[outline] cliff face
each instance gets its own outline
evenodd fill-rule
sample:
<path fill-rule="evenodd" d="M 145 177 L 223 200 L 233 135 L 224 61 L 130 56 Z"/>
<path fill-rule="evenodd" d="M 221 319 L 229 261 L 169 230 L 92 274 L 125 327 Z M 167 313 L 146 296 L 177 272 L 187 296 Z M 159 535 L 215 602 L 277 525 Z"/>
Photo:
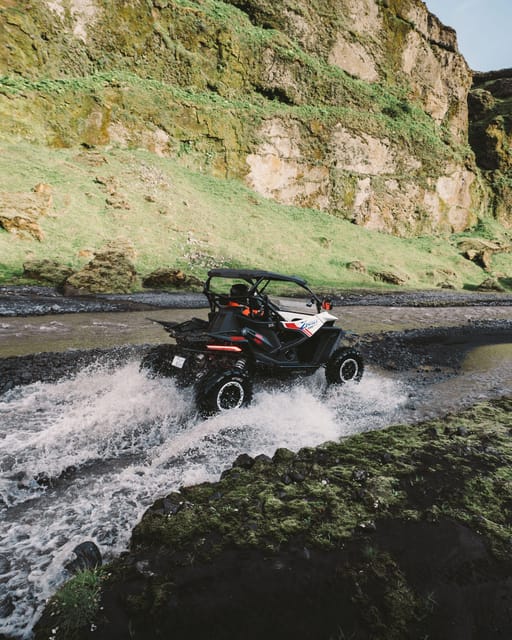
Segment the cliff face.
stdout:
<path fill-rule="evenodd" d="M 493 200 L 492 207 L 496 217 L 502 224 L 510 226 L 512 222 L 510 211 L 512 210 L 512 68 L 495 72 L 475 74 L 473 87 L 469 97 L 469 103 L 471 115 L 471 123 L 469 131 L 470 140 L 475 153 L 477 162 L 492 188 Z"/>
<path fill-rule="evenodd" d="M 265 0 L 142 0 L 106 2 L 102 0 L 32 0 L 28 6 L 15 0 L 0 0 L 0 112 L 4 134 L 21 136 L 56 146 L 115 144 L 148 148 L 156 153 L 178 157 L 189 166 L 218 175 L 243 179 L 257 192 L 285 203 L 322 209 L 365 226 L 401 235 L 460 231 L 472 225 L 488 204 L 467 141 L 467 96 L 472 76 L 457 48 L 455 33 L 432 16 L 420 0 L 329 0 L 272 2 Z"/>

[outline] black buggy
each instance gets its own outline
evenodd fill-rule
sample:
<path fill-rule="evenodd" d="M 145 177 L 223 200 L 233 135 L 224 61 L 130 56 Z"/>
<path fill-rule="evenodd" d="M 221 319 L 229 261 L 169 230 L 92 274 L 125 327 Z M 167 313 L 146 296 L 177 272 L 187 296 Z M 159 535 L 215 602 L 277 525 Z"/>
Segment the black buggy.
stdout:
<path fill-rule="evenodd" d="M 325 367 L 325 379 L 329 385 L 361 380 L 364 367 L 362 357 L 356 349 L 341 345 L 345 332 L 334 325 L 337 318 L 330 313 L 332 306 L 330 298 L 321 299 L 311 291 L 304 279 L 261 270 L 237 269 L 214 269 L 209 272 L 203 290 L 211 308 L 207 320 L 193 318 L 181 323 L 153 320 L 163 326 L 176 344 L 156 346 L 146 355 L 141 366 L 156 374 L 175 377 L 178 385 L 194 385 L 197 405 L 201 414 L 206 415 L 246 405 L 251 401 L 253 381 L 256 377 L 292 377 L 312 374 L 320 367 Z"/>

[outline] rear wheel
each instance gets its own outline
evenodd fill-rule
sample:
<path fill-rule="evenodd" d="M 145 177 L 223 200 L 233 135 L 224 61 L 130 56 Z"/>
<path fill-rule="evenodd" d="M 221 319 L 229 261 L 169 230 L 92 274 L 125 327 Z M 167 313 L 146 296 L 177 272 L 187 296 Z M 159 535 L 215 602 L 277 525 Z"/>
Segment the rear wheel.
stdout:
<path fill-rule="evenodd" d="M 237 372 L 230 371 L 226 372 L 212 371 L 201 380 L 196 391 L 196 400 L 199 411 L 203 415 L 212 415 L 216 413 L 242 407 L 250 403 L 252 396 L 252 383 L 249 377 Z"/>
<path fill-rule="evenodd" d="M 358 382 L 361 379 L 364 371 L 364 364 L 360 352 L 352 348 L 342 348 L 336 350 L 332 355 L 326 364 L 325 373 L 327 382 L 331 384 L 343 384 L 350 381 Z"/>

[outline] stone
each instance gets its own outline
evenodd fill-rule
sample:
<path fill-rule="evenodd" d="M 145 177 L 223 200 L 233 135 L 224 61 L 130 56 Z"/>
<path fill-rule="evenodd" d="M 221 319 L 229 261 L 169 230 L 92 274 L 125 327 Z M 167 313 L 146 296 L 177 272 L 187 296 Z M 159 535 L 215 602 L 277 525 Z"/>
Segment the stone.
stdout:
<path fill-rule="evenodd" d="M 6 619 L 14 612 L 15 608 L 12 597 L 9 593 L 0 599 L 0 618 Z"/>
<path fill-rule="evenodd" d="M 479 286 L 478 284 L 477 290 L 483 292 L 505 292 L 505 288 L 501 285 L 497 279 L 492 277 L 489 277 L 483 281 Z"/>
<path fill-rule="evenodd" d="M 508 252 L 511 248 L 510 245 L 503 245 L 499 243 L 489 241 L 484 239 L 476 238 L 468 238 L 459 242 L 457 246 L 463 257 L 473 262 L 485 270 L 490 271 L 491 267 L 492 257 L 494 253 Z"/>
<path fill-rule="evenodd" d="M 117 243 L 112 241 L 96 253 L 94 257 L 85 267 L 68 278 L 64 286 L 64 295 L 78 295 L 92 293 L 129 293 L 133 288 L 136 282 L 136 269 L 130 257 L 134 255 L 133 247 L 125 241 Z"/>
<path fill-rule="evenodd" d="M 348 263 L 347 262 L 346 268 L 349 270 L 365 274 L 368 271 L 365 265 L 361 261 L 357 260 L 356 260 Z"/>
<path fill-rule="evenodd" d="M 169 268 L 159 268 L 143 278 L 142 283 L 143 287 L 150 288 L 187 288 L 197 286 L 202 286 L 202 281 L 194 276 L 185 274 L 182 270 Z"/>
<path fill-rule="evenodd" d="M 51 284 L 58 287 L 63 285 L 67 279 L 73 274 L 73 269 L 54 260 L 46 259 L 33 259 L 23 262 L 23 277 Z"/>
<path fill-rule="evenodd" d="M 52 187 L 44 183 L 39 183 L 29 192 L 0 192 L 0 227 L 22 238 L 34 238 L 40 241 L 44 239 L 44 234 L 37 220 L 42 216 L 49 214 L 53 204 Z"/>
<path fill-rule="evenodd" d="M 372 274 L 375 279 L 384 282 L 388 284 L 398 285 L 402 285 L 406 284 L 408 278 L 407 276 L 390 271 L 377 271 Z"/>
<path fill-rule="evenodd" d="M 286 448 L 280 446 L 275 452 L 273 457 L 273 461 L 277 463 L 289 462 L 294 460 L 296 458 L 296 454 L 292 451 Z"/>
<path fill-rule="evenodd" d="M 233 463 L 232 467 L 237 467 L 245 469 L 250 469 L 254 464 L 254 459 L 246 453 L 243 453 L 238 456 Z"/>
<path fill-rule="evenodd" d="M 76 557 L 72 560 L 65 564 L 66 570 L 75 574 L 81 571 L 94 569 L 102 565 L 102 558 L 100 550 L 94 542 L 90 541 L 86 541 L 76 546 L 73 551 Z"/>

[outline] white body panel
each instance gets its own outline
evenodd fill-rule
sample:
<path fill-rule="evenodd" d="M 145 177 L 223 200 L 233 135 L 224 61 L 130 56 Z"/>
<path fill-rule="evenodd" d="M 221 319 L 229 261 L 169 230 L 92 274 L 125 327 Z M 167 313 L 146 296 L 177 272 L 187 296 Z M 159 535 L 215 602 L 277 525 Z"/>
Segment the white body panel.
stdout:
<path fill-rule="evenodd" d="M 338 318 L 326 311 L 322 311 L 321 313 L 314 315 L 291 312 L 280 311 L 279 314 L 282 319 L 281 325 L 288 330 L 295 330 L 300 331 L 309 337 L 313 335 L 328 321 L 336 320 Z"/>

